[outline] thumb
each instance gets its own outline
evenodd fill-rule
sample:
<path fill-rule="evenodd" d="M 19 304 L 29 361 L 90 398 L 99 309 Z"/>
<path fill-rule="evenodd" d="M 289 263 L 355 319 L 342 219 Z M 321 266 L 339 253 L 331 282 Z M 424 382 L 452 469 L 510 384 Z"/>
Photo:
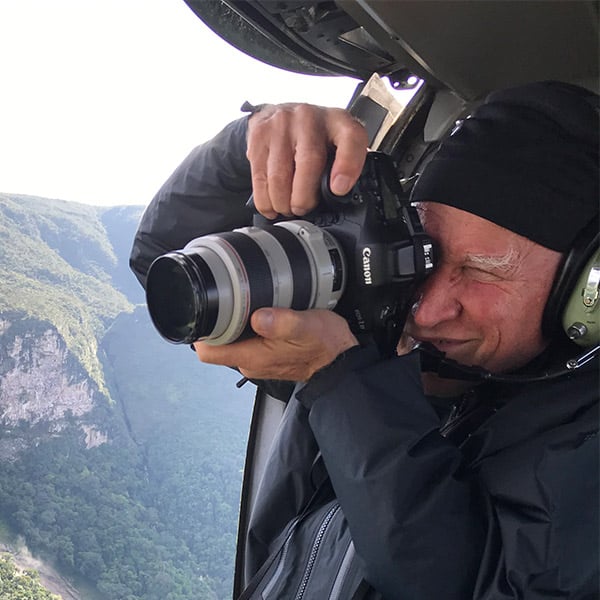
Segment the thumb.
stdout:
<path fill-rule="evenodd" d="M 274 333 L 274 320 L 275 318 L 273 309 L 269 308 L 262 308 L 256 310 L 251 317 L 251 325 L 253 330 L 260 336 L 268 338 Z"/>
<path fill-rule="evenodd" d="M 330 184 L 330 188 L 332 193 L 337 196 L 342 196 L 348 193 L 352 188 L 354 181 L 351 177 L 343 173 L 339 173 L 332 177 Z"/>
<path fill-rule="evenodd" d="M 274 307 L 258 309 L 254 312 L 251 319 L 251 325 L 254 331 L 262 337 L 269 339 L 284 339 L 289 340 L 296 339 L 301 336 L 307 326 L 311 322 L 306 311 L 297 311 L 290 309 Z"/>

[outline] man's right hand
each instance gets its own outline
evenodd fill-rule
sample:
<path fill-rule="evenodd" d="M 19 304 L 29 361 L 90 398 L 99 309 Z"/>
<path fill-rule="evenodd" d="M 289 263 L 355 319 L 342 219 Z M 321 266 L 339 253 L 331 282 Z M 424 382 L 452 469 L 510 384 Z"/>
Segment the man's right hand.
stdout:
<path fill-rule="evenodd" d="M 368 137 L 365 129 L 347 110 L 292 103 L 276 105 L 265 105 L 261 110 L 250 117 L 248 125 L 247 155 L 251 165 L 253 191 L 255 208 L 266 218 L 273 219 L 279 214 L 287 216 L 303 216 L 317 206 L 321 178 L 326 167 L 328 155 L 335 148 L 335 156 L 331 171 L 331 191 L 337 195 L 343 195 L 350 191 L 362 171 L 367 151 Z"/>

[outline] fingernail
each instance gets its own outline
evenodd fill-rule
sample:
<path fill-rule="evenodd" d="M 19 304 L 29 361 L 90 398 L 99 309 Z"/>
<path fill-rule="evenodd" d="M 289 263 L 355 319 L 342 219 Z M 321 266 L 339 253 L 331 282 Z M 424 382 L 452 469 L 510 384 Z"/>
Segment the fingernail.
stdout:
<path fill-rule="evenodd" d="M 348 176 L 341 174 L 335 176 L 331 183 L 331 191 L 336 195 L 344 195 L 349 192 L 352 186 L 352 181 Z"/>
<path fill-rule="evenodd" d="M 291 209 L 292 216 L 304 216 L 308 212 L 307 208 L 294 206 L 292 204 Z"/>
<path fill-rule="evenodd" d="M 253 323 L 255 331 L 265 331 L 269 330 L 272 326 L 273 320 L 273 311 L 269 309 L 260 309 L 255 312 L 253 318 Z"/>

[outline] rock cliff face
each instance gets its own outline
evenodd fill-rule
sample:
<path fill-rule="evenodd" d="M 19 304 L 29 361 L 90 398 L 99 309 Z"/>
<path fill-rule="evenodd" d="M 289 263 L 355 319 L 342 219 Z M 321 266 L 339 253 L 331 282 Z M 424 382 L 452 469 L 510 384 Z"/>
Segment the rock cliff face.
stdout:
<path fill-rule="evenodd" d="M 4 430 L 5 438 L 0 445 L 0 457 L 12 459 L 31 437 L 32 430 L 37 438 L 58 433 L 70 422 L 75 422 L 85 434 L 88 447 L 96 446 L 108 440 L 106 434 L 98 430 L 91 424 L 84 422 L 83 417 L 90 412 L 101 397 L 95 385 L 68 350 L 64 340 L 54 326 L 13 316 L 0 318 L 0 424 Z M 26 431 L 18 425 L 28 425 L 27 440 L 23 436 Z"/>
<path fill-rule="evenodd" d="M 98 352 L 98 344 L 107 329 L 119 314 L 134 309 L 127 296 L 141 293 L 132 275 L 127 279 L 123 273 L 127 265 L 126 240 L 131 240 L 139 208 L 123 207 L 101 211 L 93 207 L 32 197 L 0 194 L 0 368 L 0 458 L 13 459 L 23 450 L 73 426 L 79 430 L 86 446 L 91 449 L 108 441 L 105 408 L 110 405 L 113 413 L 116 406 L 106 384 L 107 377 Z M 114 243 L 120 242 L 118 257 L 115 253 Z"/>
<path fill-rule="evenodd" d="M 64 419 L 68 411 L 74 416 L 80 416 L 90 411 L 93 405 L 93 394 L 88 380 L 74 381 L 72 375 L 66 373 L 63 366 L 69 362 L 65 343 L 53 328 L 49 328 L 36 339 L 32 339 L 32 335 L 15 336 L 5 348 L 6 357 L 13 367 L 5 371 L 0 383 L 0 417 L 4 426 L 16 425 L 21 419 L 33 424 L 43 421 L 57 423 Z M 3 321 L 4 327 L 8 321 Z"/>

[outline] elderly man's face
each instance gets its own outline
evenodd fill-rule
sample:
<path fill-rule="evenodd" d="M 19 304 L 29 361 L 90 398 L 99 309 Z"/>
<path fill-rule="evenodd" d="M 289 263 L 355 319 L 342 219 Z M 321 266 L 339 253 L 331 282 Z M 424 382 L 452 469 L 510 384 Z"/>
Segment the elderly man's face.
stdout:
<path fill-rule="evenodd" d="M 420 296 L 407 323 L 406 333 L 415 340 L 430 342 L 450 358 L 467 365 L 477 365 L 497 373 L 509 371 L 524 365 L 540 353 L 548 345 L 541 332 L 542 313 L 561 257 L 560 253 L 548 249 L 473 214 L 445 205 L 430 202 L 421 204 L 420 211 L 424 227 L 437 246 L 436 268 L 422 287 Z M 431 374 L 423 374 L 423 381 L 427 394 L 452 395 L 464 390 L 465 383 L 440 378 Z"/>

